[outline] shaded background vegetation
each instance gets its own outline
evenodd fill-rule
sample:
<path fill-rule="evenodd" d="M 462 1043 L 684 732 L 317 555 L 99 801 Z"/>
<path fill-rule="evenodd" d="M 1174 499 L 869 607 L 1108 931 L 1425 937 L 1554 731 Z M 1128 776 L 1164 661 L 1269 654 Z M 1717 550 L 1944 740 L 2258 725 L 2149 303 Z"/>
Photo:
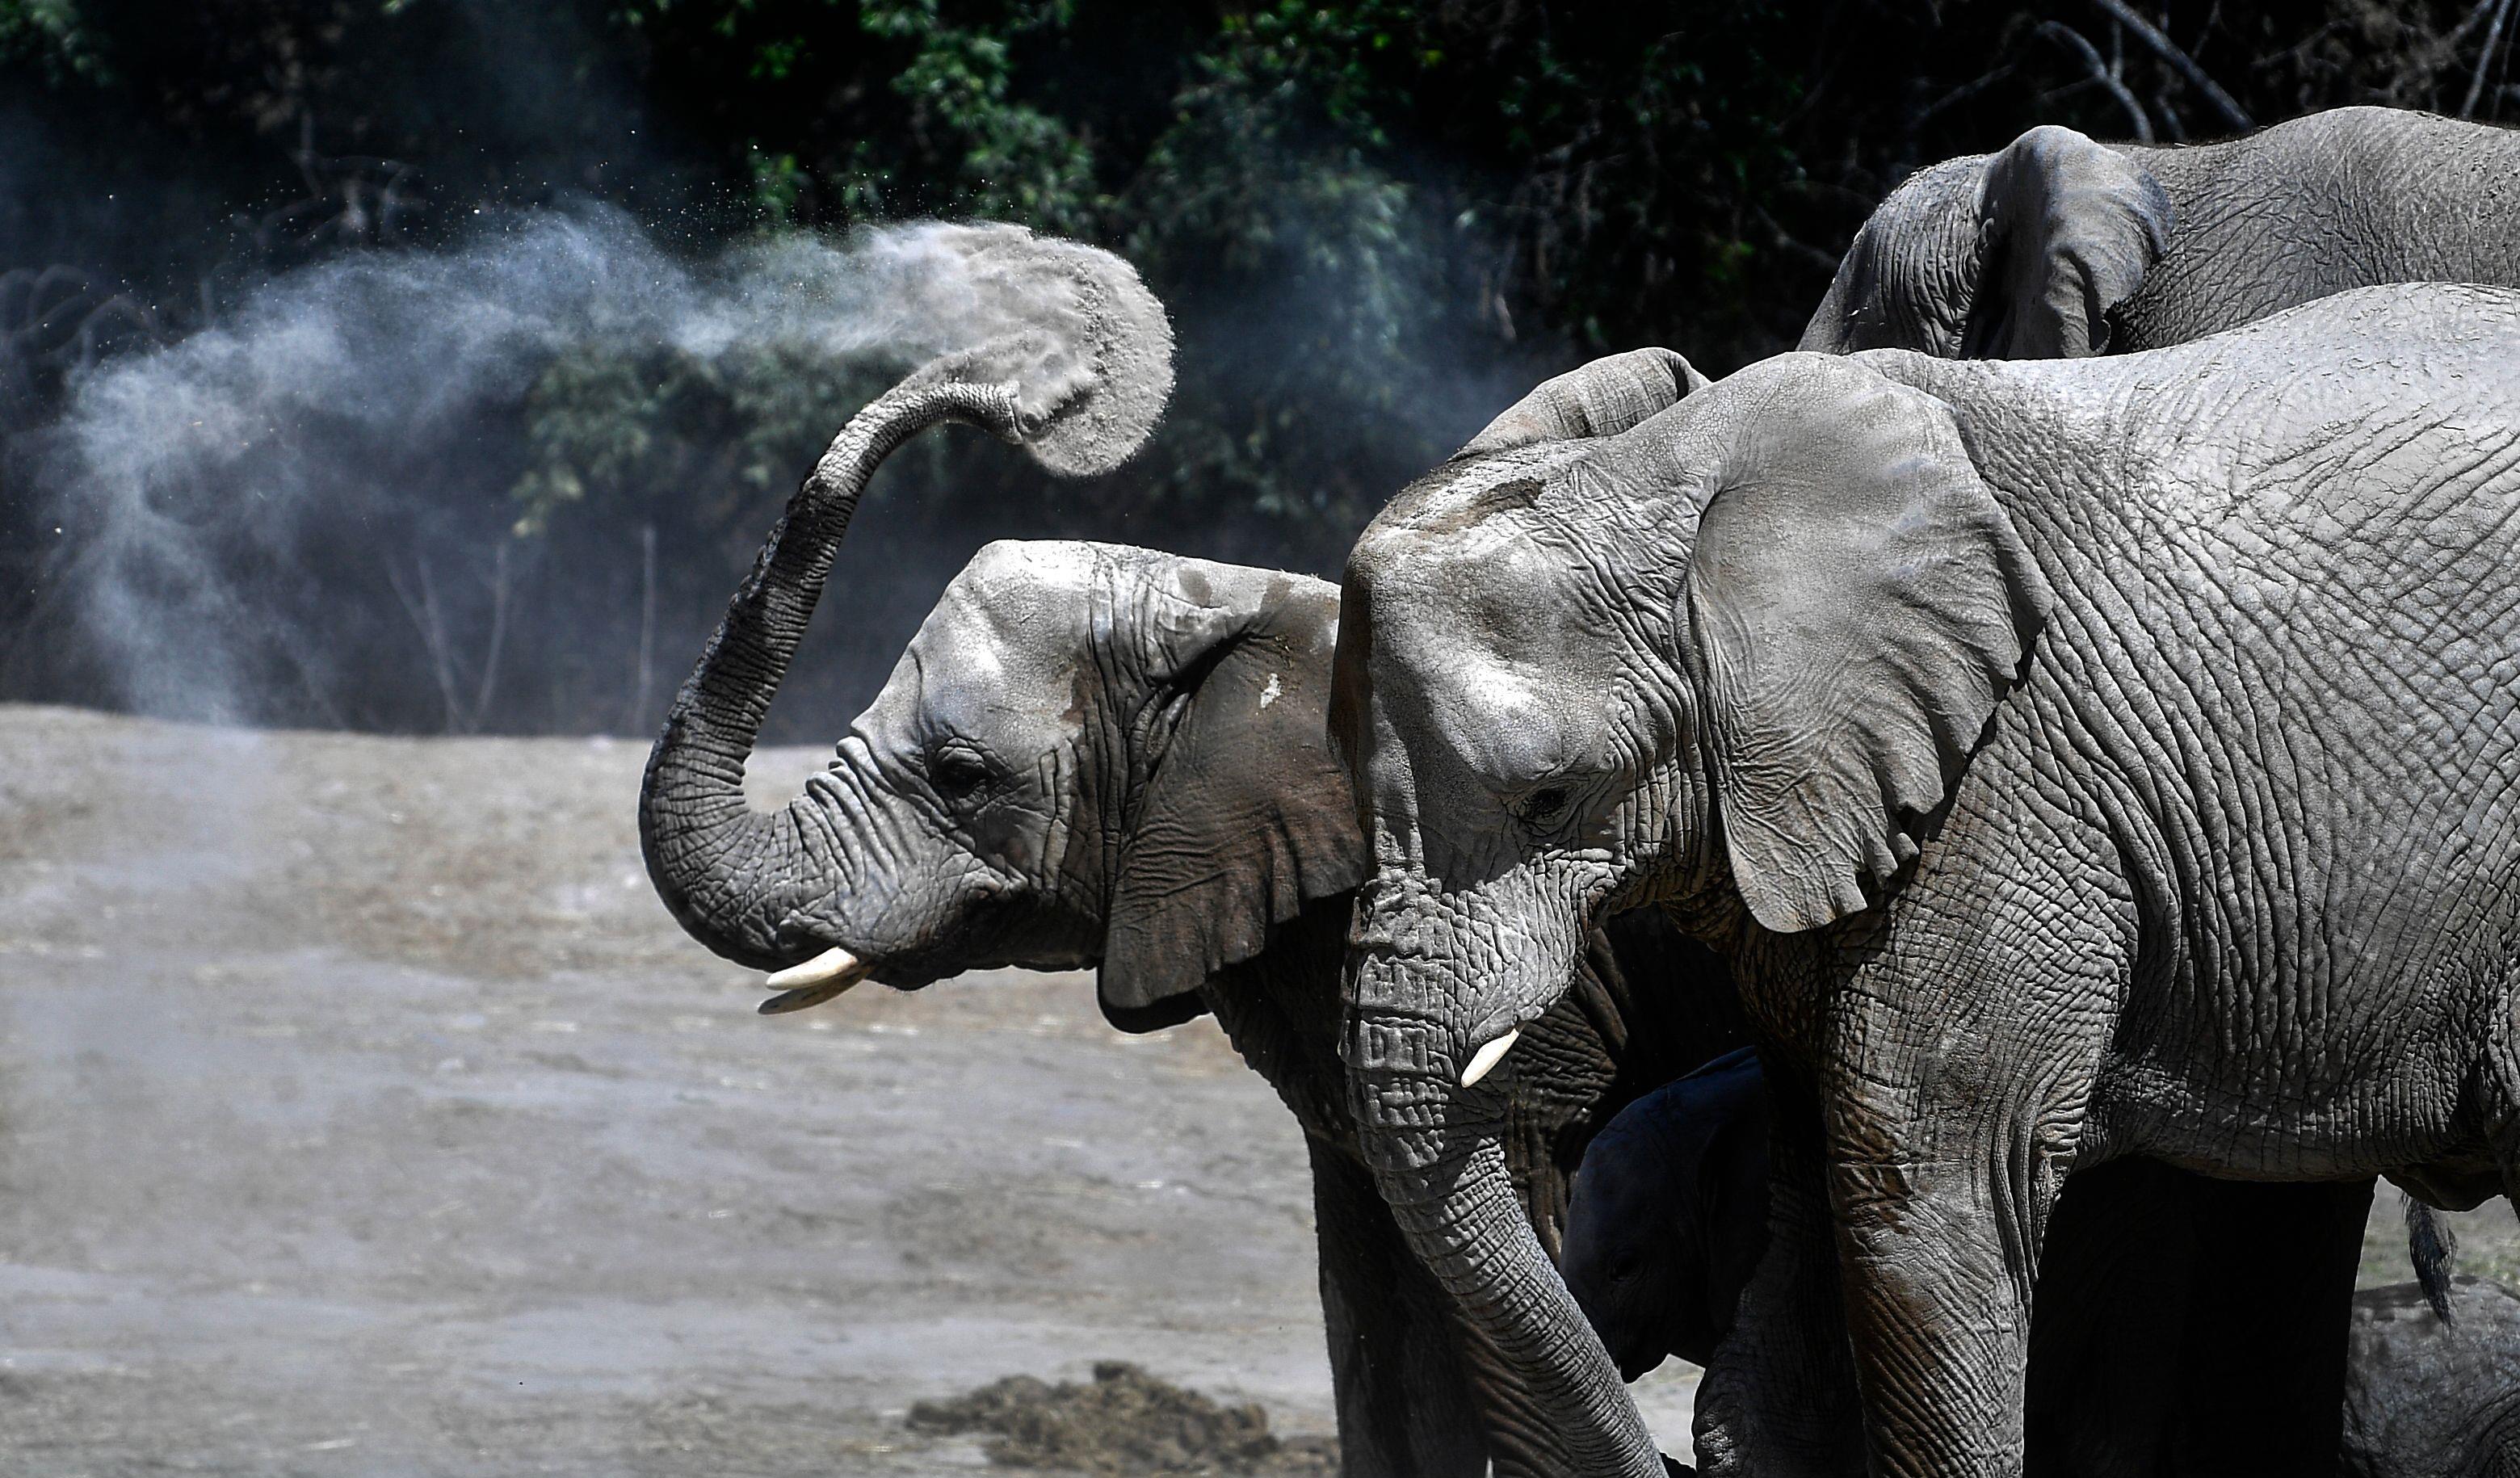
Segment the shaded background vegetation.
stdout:
<path fill-rule="evenodd" d="M 0 694 L 237 720 L 413 731 L 646 731 L 796 477 L 889 365 L 784 352 L 708 357 L 617 336 L 551 349 L 424 440 L 362 453 L 362 477 L 276 520 L 248 482 L 191 499 L 154 489 L 146 513 L 231 595 L 233 620 L 173 636 L 223 649 L 218 686 L 134 682 L 103 623 L 183 619 L 142 581 L 109 606 L 77 599 L 112 535 L 93 486 L 58 475 L 64 409 L 95 376 L 228 322 L 260 293 L 346 253 L 453 251 L 527 212 L 602 205 L 694 261 L 750 238 L 928 216 L 1002 218 L 1106 246 L 1131 258 L 1177 316 L 1181 381 L 1166 428 L 1134 468 L 1092 484 L 1056 485 L 978 436 L 932 437 L 891 468 L 869 502 L 775 738 L 830 737 L 869 691 L 953 568 L 989 537 L 1099 537 L 1328 574 L 1378 503 L 1535 380 L 1603 351 L 1666 342 L 1716 375 L 1791 343 L 1856 224 L 1908 170 L 2053 120 L 2105 137 L 2182 141 L 2347 103 L 2381 103 L 2498 118 L 2520 107 L 2509 73 L 2515 0 L 2104 0 L 1568 5 L 1520 0 L 1155 5 L 1077 0 L 0 0 Z"/>

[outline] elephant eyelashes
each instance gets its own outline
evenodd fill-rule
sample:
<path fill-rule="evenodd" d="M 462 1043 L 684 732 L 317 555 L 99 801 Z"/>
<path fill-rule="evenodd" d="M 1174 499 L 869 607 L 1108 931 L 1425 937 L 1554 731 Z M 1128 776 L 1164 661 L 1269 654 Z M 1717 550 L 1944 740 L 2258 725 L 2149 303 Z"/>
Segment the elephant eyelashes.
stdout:
<path fill-rule="evenodd" d="M 978 789 L 991 778 L 989 768 L 984 758 L 974 751 L 960 745 L 939 748 L 929 756 L 927 767 L 929 783 L 940 796 L 949 799 L 965 798 Z"/>

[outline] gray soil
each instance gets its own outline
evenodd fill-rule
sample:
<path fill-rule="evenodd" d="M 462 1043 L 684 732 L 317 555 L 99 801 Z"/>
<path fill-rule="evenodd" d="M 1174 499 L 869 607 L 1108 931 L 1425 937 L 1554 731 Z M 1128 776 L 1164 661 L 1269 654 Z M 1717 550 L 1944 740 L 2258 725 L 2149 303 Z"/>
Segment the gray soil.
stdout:
<path fill-rule="evenodd" d="M 0 1472 L 15 1474 L 929 1474 L 988 1470 L 1000 1428 L 907 1419 L 1015 1375 L 1043 1382 L 1013 1458 L 1172 1450 L 1144 1432 L 1206 1432 L 1253 1471 L 1299 1471 L 1330 1428 L 1301 1145 L 1288 1117 L 1206 1022 L 1132 1040 L 1102 1026 L 1084 977 L 996 973 L 901 996 L 874 986 L 798 1016 L 758 1018 L 759 982 L 683 938 L 651 894 L 638 860 L 631 807 L 645 744 L 241 734 L 39 708 L 0 707 Z M 1671 1366 L 1639 1387 L 1665 1449 L 1686 1453 L 1691 1378 Z M 788 750 L 755 761 L 764 798 L 784 794 L 819 758 Z M 1089 1454 L 1054 1428 L 1082 1409 L 1105 1435 Z M 1143 1366 L 1144 1387 L 1098 1392 L 1102 1361 Z M 1276 1447 L 1257 1446 L 1242 1406 L 1256 1405 Z"/>

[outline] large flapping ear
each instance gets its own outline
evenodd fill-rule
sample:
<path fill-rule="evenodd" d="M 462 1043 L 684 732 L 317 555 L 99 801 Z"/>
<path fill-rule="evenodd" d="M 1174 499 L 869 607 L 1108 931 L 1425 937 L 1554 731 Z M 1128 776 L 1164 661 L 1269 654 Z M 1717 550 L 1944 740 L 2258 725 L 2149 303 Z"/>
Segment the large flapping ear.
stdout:
<path fill-rule="evenodd" d="M 1868 886 L 1878 886 L 1914 856 L 1926 820 L 1939 810 L 2021 666 L 2049 602 L 2047 584 L 1972 463 L 1948 405 L 1845 359 L 1795 354 L 1726 382 L 1750 397 L 1732 427 L 1718 484 L 1701 515 L 1686 588 L 1720 819 L 1735 882 L 1757 922 L 1783 933 L 1813 928 L 1868 907 Z"/>
<path fill-rule="evenodd" d="M 1966 357 L 2019 359 L 2081 357 L 2104 352 L 2109 345 L 2109 312 L 2132 295 L 2167 247 L 2174 225 L 2171 202 L 2155 178 L 2128 157 L 2069 128 L 2048 124 L 2031 130 L 1988 159 L 1977 194 L 1978 260 L 1976 289 L 1963 344 Z"/>
<path fill-rule="evenodd" d="M 1455 455 L 1455 461 L 1535 443 L 1616 434 L 1630 428 L 1710 382 L 1682 356 L 1670 349 L 1649 347 L 1601 358 L 1546 381 L 1493 421 Z"/>
<path fill-rule="evenodd" d="M 1293 918 L 1305 903 L 1361 886 L 1367 860 L 1347 774 L 1328 744 L 1327 709 L 1337 618 L 1336 588 L 1307 577 L 1148 554 L 1120 576 L 1138 587 L 1118 593 L 1120 619 L 1146 623 L 1138 635 L 1166 711 L 1137 771 L 1146 778 L 1122 827 L 1099 987 L 1105 1016 L 1125 1029 L 1150 1029 L 1194 1014 L 1197 988 L 1218 970 L 1257 955 L 1274 925 Z"/>

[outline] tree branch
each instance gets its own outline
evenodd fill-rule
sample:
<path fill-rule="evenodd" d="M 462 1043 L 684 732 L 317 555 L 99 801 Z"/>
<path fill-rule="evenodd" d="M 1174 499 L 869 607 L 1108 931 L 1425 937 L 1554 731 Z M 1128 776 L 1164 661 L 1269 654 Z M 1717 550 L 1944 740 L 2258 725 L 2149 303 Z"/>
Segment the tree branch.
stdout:
<path fill-rule="evenodd" d="M 489 577 L 491 604 L 490 624 L 467 732 L 478 732 L 483 724 L 496 689 L 513 595 L 510 559 L 512 540 L 503 536 L 495 547 L 492 572 Z"/>
<path fill-rule="evenodd" d="M 1919 111 L 1912 121 L 1920 123 L 1983 91 L 2009 74 L 2014 69 L 2008 65 L 2002 65 L 1972 80 L 1954 88 Z"/>
<path fill-rule="evenodd" d="M 2107 90 L 2128 113 L 2138 142 L 2152 143 L 2154 138 L 2150 120 L 2140 103 L 2110 70 L 2095 47 L 2077 30 L 2052 21 L 2040 22 L 2037 33 L 2056 40 L 2075 52 L 2085 64 L 2091 80 Z"/>
<path fill-rule="evenodd" d="M 2460 110 L 2460 116 L 2473 117 L 2491 64 L 2498 46 L 2511 6 L 2511 0 L 2500 0 L 2495 9 L 2490 26 L 2472 77 L 2471 84 Z"/>
<path fill-rule="evenodd" d="M 2209 76 L 2199 65 L 2165 34 L 2120 0 L 2091 0 L 2092 4 L 2123 25 L 2202 93 L 2230 125 L 2243 130 L 2256 126 L 2235 100 Z"/>

